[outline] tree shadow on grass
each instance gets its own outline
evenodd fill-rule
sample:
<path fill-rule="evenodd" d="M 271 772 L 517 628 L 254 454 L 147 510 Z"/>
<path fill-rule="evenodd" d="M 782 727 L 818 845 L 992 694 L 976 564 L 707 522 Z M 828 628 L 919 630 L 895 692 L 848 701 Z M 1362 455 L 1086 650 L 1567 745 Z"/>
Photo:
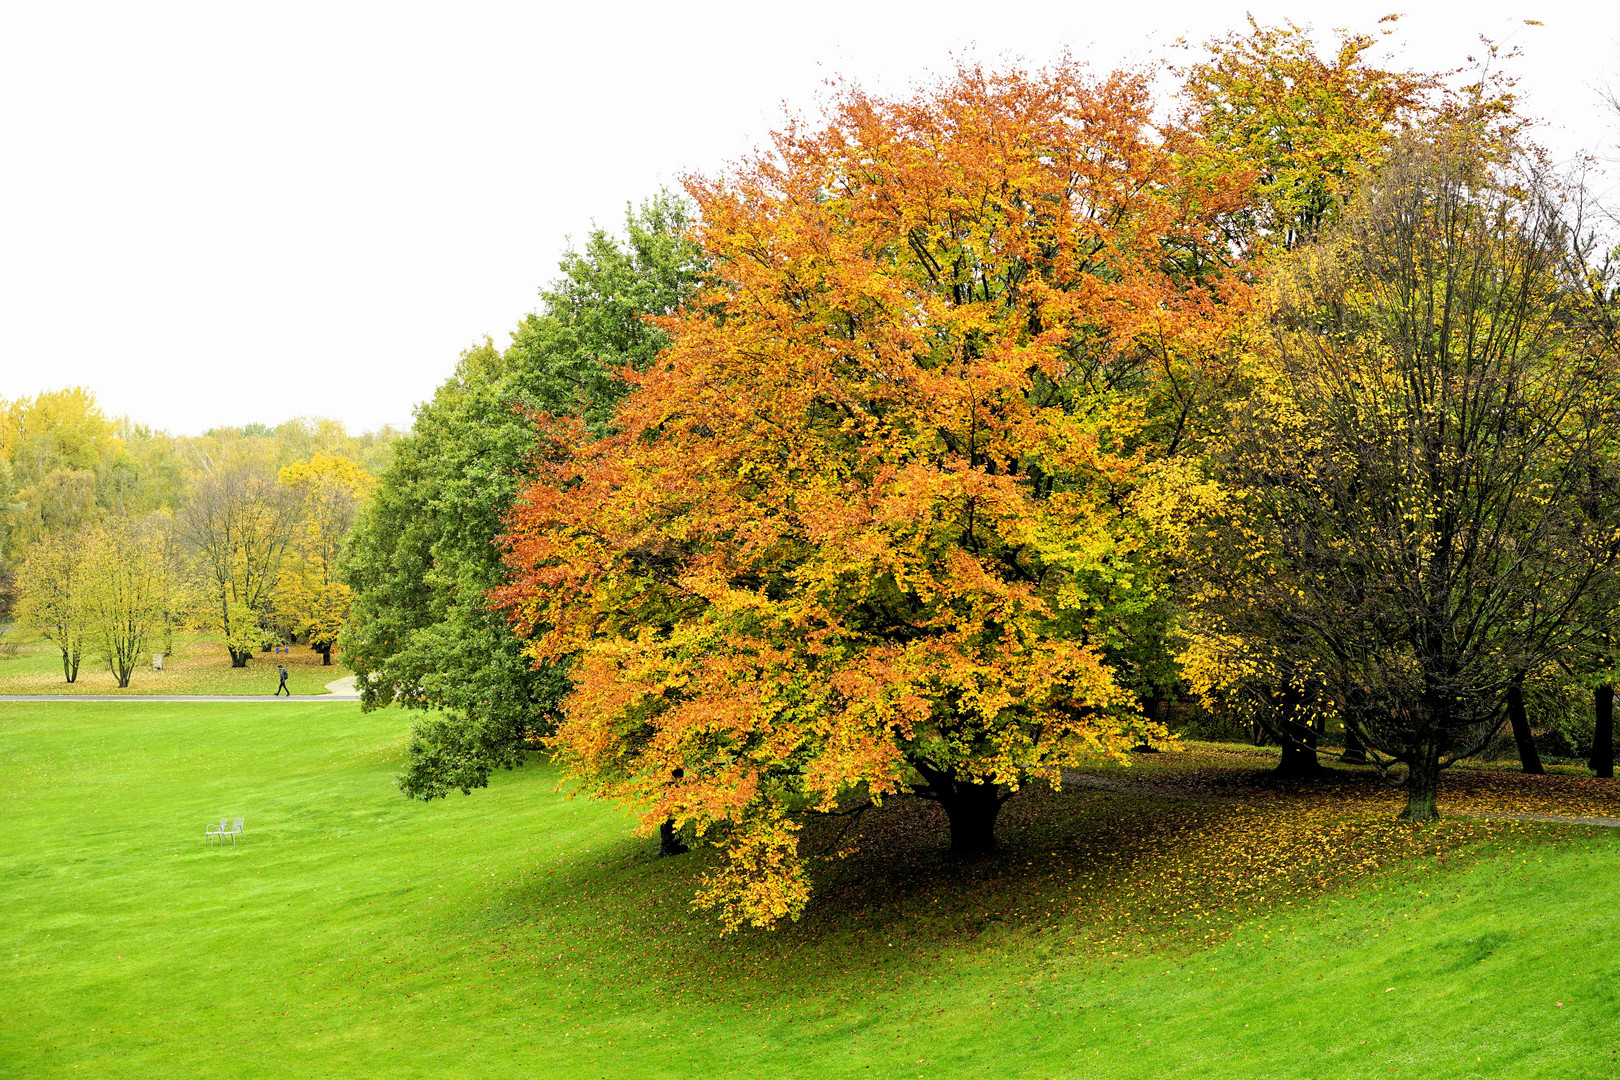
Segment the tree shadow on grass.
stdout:
<path fill-rule="evenodd" d="M 936 804 L 915 798 L 894 799 L 864 815 L 849 833 L 853 854 L 811 859 L 815 893 L 800 921 L 723 936 L 710 914 L 690 907 L 701 876 L 715 856 L 704 849 L 674 859 L 656 859 L 654 841 L 627 838 L 595 849 L 504 896 L 499 931 L 542 965 L 610 981 L 625 957 L 634 957 L 635 977 L 675 994 L 744 1003 L 765 996 L 937 978 L 981 963 L 1011 971 L 1132 954 L 1183 955 L 1221 941 L 1241 922 L 1428 858 L 1456 859 L 1502 831 L 1503 823 L 1458 817 L 1428 827 L 1394 822 L 1398 796 L 1368 774 L 1344 771 L 1314 783 L 1279 787 L 1249 766 L 1199 781 L 1219 796 L 1169 799 L 1075 787 L 1025 790 L 1006 804 L 995 855 L 965 863 L 947 858 L 947 823 Z M 831 848 L 846 821 L 821 819 L 808 822 L 802 837 L 808 853 Z"/>

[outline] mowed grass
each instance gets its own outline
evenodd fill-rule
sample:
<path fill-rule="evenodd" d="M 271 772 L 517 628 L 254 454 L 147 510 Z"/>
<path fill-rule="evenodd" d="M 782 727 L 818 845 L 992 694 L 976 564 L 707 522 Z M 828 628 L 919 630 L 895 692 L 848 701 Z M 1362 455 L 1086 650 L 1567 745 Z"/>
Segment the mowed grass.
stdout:
<path fill-rule="evenodd" d="M 62 703 L 0 706 L 0 1076 L 35 1077 L 1301 1077 L 1612 1077 L 1620 1047 L 1620 844 L 1610 829 L 1454 821 L 1428 832 L 1386 823 L 1388 795 L 1303 796 L 1172 801 L 1099 790 L 1021 796 L 1008 806 L 1001 857 L 965 867 L 942 861 L 933 807 L 901 800 L 861 820 L 862 854 L 818 866 L 823 888 L 803 921 L 777 932 L 724 937 L 687 905 L 705 856 L 658 860 L 615 808 L 562 795 L 549 767 L 499 775 L 489 791 L 422 806 L 395 792 L 409 717 L 344 705 Z M 239 846 L 204 847 L 203 827 L 224 813 L 248 819 Z M 1140 777 L 1186 766 L 1153 760 Z"/>
<path fill-rule="evenodd" d="M 20 641 L 14 655 L 0 655 L 0 695 L 254 695 L 275 693 L 278 683 L 278 666 L 284 664 L 289 672 L 288 687 L 293 695 L 327 695 L 326 684 L 352 673 L 335 656 L 332 666 L 322 665 L 320 654 L 299 645 L 284 653 L 256 653 L 245 668 L 233 668 L 223 643 L 195 634 L 176 636 L 173 654 L 166 658 L 164 670 L 154 671 L 149 660 L 132 671 L 129 688 L 120 689 L 104 660 L 86 652 L 74 683 L 65 682 L 60 650 L 46 640 Z M 161 644 L 154 643 L 148 652 L 161 650 Z M 8 636 L 17 641 L 15 629 Z"/>

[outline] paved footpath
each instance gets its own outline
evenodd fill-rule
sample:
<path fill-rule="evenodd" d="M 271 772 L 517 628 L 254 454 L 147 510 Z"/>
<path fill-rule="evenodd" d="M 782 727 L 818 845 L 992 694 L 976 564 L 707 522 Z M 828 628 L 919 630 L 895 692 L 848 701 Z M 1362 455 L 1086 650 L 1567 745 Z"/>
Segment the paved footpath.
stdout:
<path fill-rule="evenodd" d="M 62 695 L 0 695 L 0 702 L 143 702 L 147 703 L 162 702 L 188 703 L 192 702 L 227 703 L 236 702 L 271 702 L 278 701 L 300 703 L 341 701 L 354 702 L 360 700 L 358 695 L 240 695 Z"/>
<path fill-rule="evenodd" d="M 142 702 L 146 703 L 163 702 L 189 703 L 194 702 L 215 703 L 284 701 L 301 703 L 347 701 L 359 701 L 359 695 L 355 692 L 354 675 L 326 684 L 327 694 L 319 695 L 87 695 L 66 694 L 46 695 L 0 695 L 0 702 Z"/>

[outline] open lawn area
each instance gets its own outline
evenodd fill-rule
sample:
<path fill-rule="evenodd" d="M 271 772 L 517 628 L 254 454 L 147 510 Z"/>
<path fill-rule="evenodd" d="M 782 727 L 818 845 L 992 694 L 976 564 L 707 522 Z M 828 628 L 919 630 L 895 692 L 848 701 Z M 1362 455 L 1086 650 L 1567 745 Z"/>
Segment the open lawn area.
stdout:
<path fill-rule="evenodd" d="M 128 689 L 120 689 L 106 665 L 90 654 L 84 655 L 76 680 L 70 684 L 65 682 L 60 649 L 43 640 L 19 643 L 13 656 L 0 651 L 0 695 L 257 695 L 274 693 L 278 685 L 277 663 L 287 666 L 289 690 L 295 695 L 325 695 L 325 685 L 352 673 L 335 658 L 331 666 L 322 666 L 320 653 L 295 645 L 286 654 L 258 653 L 245 668 L 231 668 L 229 655 L 223 643 L 202 636 L 177 634 L 173 654 L 165 659 L 164 671 L 153 671 L 148 663 L 136 667 Z M 6 636 L 16 641 L 17 630 Z M 162 648 L 154 645 L 148 652 Z"/>
<path fill-rule="evenodd" d="M 1064 1077 L 1614 1077 L 1620 1049 L 1620 830 L 1454 816 L 1428 829 L 1389 822 L 1400 798 L 1356 772 L 1301 793 L 1256 786 L 1264 753 L 1212 748 L 1143 757 L 1137 769 L 1103 768 L 1059 794 L 1025 793 L 1006 806 L 999 857 L 965 866 L 945 862 L 933 805 L 901 799 L 858 820 L 859 855 L 819 867 L 818 893 L 801 923 L 724 938 L 689 902 L 706 855 L 659 860 L 616 808 L 561 795 L 550 767 L 498 775 L 489 791 L 422 806 L 397 795 L 409 717 L 392 710 L 363 716 L 355 704 L 0 704 L 0 1075 L 11 1077 L 605 1077 Z M 1442 809 L 1620 814 L 1611 782 L 1475 772 L 1447 774 Z M 205 847 L 204 826 L 224 814 L 247 818 L 237 846 Z"/>

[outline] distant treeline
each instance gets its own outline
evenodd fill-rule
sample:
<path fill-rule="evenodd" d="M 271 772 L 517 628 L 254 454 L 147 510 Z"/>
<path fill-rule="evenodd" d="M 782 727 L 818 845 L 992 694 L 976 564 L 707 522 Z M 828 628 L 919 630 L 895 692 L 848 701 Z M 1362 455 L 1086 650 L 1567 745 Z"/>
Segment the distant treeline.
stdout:
<path fill-rule="evenodd" d="M 73 682 L 83 655 L 99 656 L 125 685 L 133 662 L 156 640 L 166 652 L 175 629 L 185 625 L 220 635 L 238 666 L 270 644 L 303 641 L 329 658 L 339 629 L 348 617 L 349 591 L 334 575 L 335 562 L 359 505 L 373 487 L 372 477 L 387 465 L 397 431 L 351 435 L 335 420 L 320 418 L 212 429 L 199 436 L 178 436 L 103 413 L 90 389 L 74 387 L 0 403 L 0 617 L 54 642 L 62 651 L 65 679 Z"/>

